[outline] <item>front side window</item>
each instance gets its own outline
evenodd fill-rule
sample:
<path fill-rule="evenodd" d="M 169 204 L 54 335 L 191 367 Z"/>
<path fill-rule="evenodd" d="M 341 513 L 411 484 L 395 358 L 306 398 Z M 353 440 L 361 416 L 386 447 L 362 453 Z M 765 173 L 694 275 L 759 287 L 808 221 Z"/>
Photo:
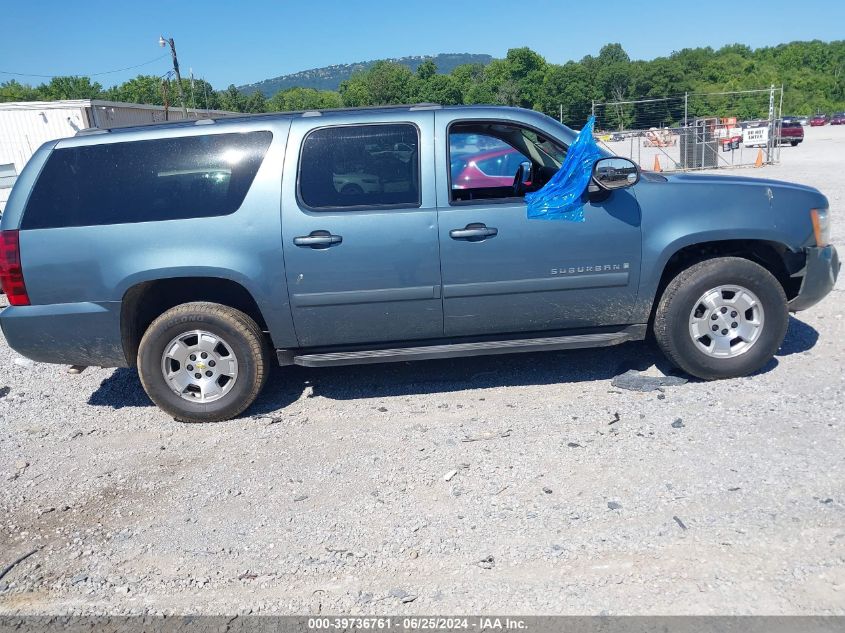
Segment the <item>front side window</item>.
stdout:
<path fill-rule="evenodd" d="M 420 206 L 419 141 L 417 128 L 410 124 L 380 124 L 344 126 L 317 129 L 307 135 L 302 145 L 299 168 L 298 183 L 300 200 L 306 206 L 313 209 L 408 207 Z"/>
<path fill-rule="evenodd" d="M 243 202 L 272 139 L 270 131 L 255 131 L 113 143 L 65 148 L 53 151 L 37 181 L 26 207 L 22 223 L 22 229 L 33 229 L 145 222 L 228 215 L 235 212 Z"/>
<path fill-rule="evenodd" d="M 468 121 L 453 124 L 449 130 L 450 182 L 451 200 L 455 202 L 519 198 L 529 191 L 535 191 L 544 185 L 559 169 L 566 155 L 566 146 L 531 129 L 514 124 L 498 122 Z"/>

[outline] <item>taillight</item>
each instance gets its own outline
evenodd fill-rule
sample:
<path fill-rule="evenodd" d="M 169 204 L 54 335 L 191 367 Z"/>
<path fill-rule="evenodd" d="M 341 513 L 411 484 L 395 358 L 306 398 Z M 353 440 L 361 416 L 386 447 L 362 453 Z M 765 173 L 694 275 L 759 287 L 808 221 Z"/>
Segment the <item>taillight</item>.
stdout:
<path fill-rule="evenodd" d="M 0 232 L 0 285 L 7 296 L 10 304 L 16 306 L 29 305 L 30 301 L 25 286 L 21 264 L 19 242 L 19 230 L 5 230 Z"/>

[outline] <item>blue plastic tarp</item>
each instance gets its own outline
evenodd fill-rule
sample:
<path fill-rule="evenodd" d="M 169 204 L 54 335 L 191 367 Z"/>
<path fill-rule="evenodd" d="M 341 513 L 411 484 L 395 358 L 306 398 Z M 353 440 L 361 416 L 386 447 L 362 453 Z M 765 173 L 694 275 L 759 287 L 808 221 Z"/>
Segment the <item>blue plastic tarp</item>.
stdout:
<path fill-rule="evenodd" d="M 526 194 L 525 199 L 527 203 L 527 218 L 532 219 L 543 219 L 582 222 L 585 220 L 582 197 L 592 175 L 592 169 L 595 161 L 602 156 L 593 136 L 594 119 L 592 115 L 569 148 L 563 163 L 557 173 L 538 191 Z"/>

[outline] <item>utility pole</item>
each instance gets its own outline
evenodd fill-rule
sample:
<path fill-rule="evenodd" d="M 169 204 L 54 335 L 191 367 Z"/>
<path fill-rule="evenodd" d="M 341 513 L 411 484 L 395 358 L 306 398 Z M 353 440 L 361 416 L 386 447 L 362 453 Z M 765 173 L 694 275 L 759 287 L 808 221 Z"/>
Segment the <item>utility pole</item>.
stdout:
<path fill-rule="evenodd" d="M 173 38 L 166 39 L 161 36 L 160 35 L 159 44 L 162 47 L 169 44 L 171 51 L 174 72 L 175 72 L 177 87 L 184 118 L 187 120 L 188 116 L 179 67 L 177 55 Z"/>
<path fill-rule="evenodd" d="M 769 103 L 769 113 L 768 117 L 769 137 L 767 144 L 766 161 L 767 165 L 773 163 L 773 151 L 777 143 L 776 137 L 779 136 L 778 122 L 775 119 L 775 85 L 771 84 L 770 88 Z"/>
<path fill-rule="evenodd" d="M 169 120 L 169 108 L 168 93 L 167 91 L 168 81 L 166 77 L 162 79 L 162 84 L 161 84 L 163 96 L 164 112 L 165 121 Z"/>

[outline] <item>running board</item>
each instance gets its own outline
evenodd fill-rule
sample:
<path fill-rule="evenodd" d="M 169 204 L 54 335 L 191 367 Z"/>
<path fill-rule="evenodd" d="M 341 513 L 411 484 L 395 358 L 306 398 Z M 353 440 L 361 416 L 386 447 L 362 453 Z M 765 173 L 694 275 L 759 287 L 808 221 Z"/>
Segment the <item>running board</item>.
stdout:
<path fill-rule="evenodd" d="M 348 365 L 422 360 L 511 353 L 521 353 L 610 346 L 645 338 L 646 325 L 632 325 L 621 331 L 567 335 L 551 337 L 472 342 L 387 349 L 376 349 L 334 352 L 297 354 L 295 350 L 276 350 L 280 366 L 293 364 L 310 367 Z"/>

